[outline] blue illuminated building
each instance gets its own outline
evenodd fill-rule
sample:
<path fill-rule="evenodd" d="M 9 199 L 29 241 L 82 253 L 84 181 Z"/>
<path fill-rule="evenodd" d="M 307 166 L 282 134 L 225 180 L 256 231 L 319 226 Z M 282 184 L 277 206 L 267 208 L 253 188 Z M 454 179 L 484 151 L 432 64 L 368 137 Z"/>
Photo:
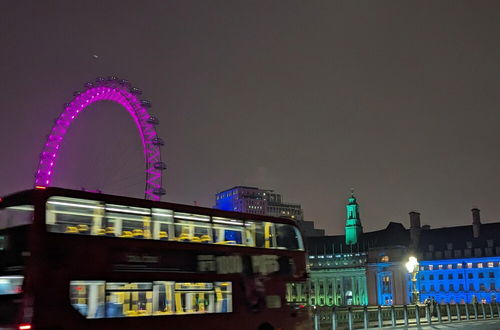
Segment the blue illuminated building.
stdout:
<path fill-rule="evenodd" d="M 222 191 L 216 194 L 216 204 L 214 208 L 224 210 L 280 217 L 284 217 L 296 220 L 303 220 L 303 212 L 300 204 L 290 203 L 283 202 L 281 194 L 276 193 L 272 190 L 261 189 L 256 187 L 240 186 L 235 186 L 235 187 Z"/>
<path fill-rule="evenodd" d="M 497 292 L 500 288 L 500 257 L 483 257 L 484 258 L 449 259 L 426 261 L 420 261 L 420 271 L 418 275 L 418 285 L 420 293 L 420 298 L 422 302 L 427 298 L 433 298 L 439 303 L 470 303 L 474 300 L 481 302 L 488 302 L 497 301 Z"/>
<path fill-rule="evenodd" d="M 497 301 L 500 288 L 500 223 L 480 223 L 480 210 L 475 207 L 472 211 L 472 225 L 431 229 L 425 226 L 419 228 L 420 221 L 418 217 L 418 226 L 412 226 L 413 237 L 419 237 L 416 243 L 420 264 L 420 271 L 418 275 L 418 285 L 420 293 L 420 300 L 423 301 L 427 298 L 433 297 L 438 303 L 486 302 Z"/>

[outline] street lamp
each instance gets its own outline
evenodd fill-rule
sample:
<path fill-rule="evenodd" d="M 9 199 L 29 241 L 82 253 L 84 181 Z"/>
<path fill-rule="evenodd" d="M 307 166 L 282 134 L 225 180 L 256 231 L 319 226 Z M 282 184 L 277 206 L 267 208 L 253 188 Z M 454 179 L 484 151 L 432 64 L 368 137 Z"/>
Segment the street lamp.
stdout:
<path fill-rule="evenodd" d="M 412 282 L 411 288 L 412 292 L 410 293 L 412 294 L 411 299 L 411 303 L 415 304 L 419 303 L 419 292 L 417 288 L 417 276 L 419 269 L 419 265 L 418 261 L 415 257 L 411 256 L 410 255 L 408 262 L 404 263 L 408 271 L 411 275 L 411 284 Z"/>

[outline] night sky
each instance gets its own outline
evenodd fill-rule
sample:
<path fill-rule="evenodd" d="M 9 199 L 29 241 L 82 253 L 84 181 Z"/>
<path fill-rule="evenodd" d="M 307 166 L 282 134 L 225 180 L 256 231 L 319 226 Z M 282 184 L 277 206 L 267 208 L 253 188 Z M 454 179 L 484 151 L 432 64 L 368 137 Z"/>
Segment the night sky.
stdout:
<path fill-rule="evenodd" d="M 384 228 L 389 220 L 409 224 L 408 211 L 419 210 L 423 222 L 435 227 L 472 223 L 470 208 L 481 208 L 483 222 L 500 221 L 500 1 L 233 1 L 114 1 L 80 1 L 0 1 L 0 195 L 31 187 L 40 151 L 55 119 L 76 90 L 82 90 L 84 82 L 113 74 L 130 80 L 153 104 L 153 111 L 160 118 L 159 134 L 166 142 L 162 156 L 168 164 L 165 200 L 213 207 L 215 193 L 236 185 L 260 186 L 282 193 L 286 201 L 302 203 L 306 217 L 331 234 L 343 233 L 346 200 L 352 187 L 356 190 L 365 231 Z M 92 106 L 71 127 L 56 166 L 54 185 L 90 189 L 139 197 L 143 195 L 144 167 L 140 138 L 128 113 L 117 105 L 104 102 Z"/>

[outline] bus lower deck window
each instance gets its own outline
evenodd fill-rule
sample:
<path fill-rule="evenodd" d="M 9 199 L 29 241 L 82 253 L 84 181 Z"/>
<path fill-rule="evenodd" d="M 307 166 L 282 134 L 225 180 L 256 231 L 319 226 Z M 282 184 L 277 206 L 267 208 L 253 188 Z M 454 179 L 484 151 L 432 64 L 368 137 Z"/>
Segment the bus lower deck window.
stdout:
<path fill-rule="evenodd" d="M 232 282 L 183 282 L 165 281 L 143 282 L 115 282 L 93 281 L 70 281 L 70 300 L 73 307 L 81 314 L 89 319 L 97 318 L 132 317 L 142 316 L 188 314 L 227 313 L 232 312 Z"/>

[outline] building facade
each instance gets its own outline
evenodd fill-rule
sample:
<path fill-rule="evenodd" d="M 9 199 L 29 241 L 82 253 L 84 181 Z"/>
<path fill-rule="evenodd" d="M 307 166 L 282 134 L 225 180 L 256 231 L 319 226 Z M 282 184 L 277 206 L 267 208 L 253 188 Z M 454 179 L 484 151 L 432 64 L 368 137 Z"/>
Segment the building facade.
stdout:
<path fill-rule="evenodd" d="M 276 193 L 272 190 L 261 189 L 256 187 L 240 186 L 236 186 L 234 187 L 215 194 L 216 202 L 215 208 L 225 210 L 264 215 L 279 217 L 284 217 L 296 220 L 303 220 L 303 211 L 300 204 L 283 202 L 281 194 Z"/>
<path fill-rule="evenodd" d="M 431 229 L 427 226 L 420 227 L 420 221 L 419 214 L 414 215 L 415 219 L 414 230 L 418 230 L 418 241 L 412 244 L 417 247 L 417 252 L 420 262 L 420 270 L 418 276 L 418 284 L 421 302 L 427 298 L 433 298 L 438 302 L 449 303 L 474 302 L 472 301 L 486 302 L 497 301 L 500 288 L 500 223 L 491 223 L 481 224 L 480 210 L 475 207 L 472 211 L 472 225 Z"/>
<path fill-rule="evenodd" d="M 479 209 L 472 209 L 472 225 L 431 229 L 428 225 L 421 226 L 419 212 L 410 212 L 410 226 L 408 230 L 402 223 L 390 222 L 385 229 L 371 232 L 363 232 L 356 198 L 352 194 L 346 206 L 345 235 L 316 237 L 307 239 L 307 247 L 309 256 L 310 280 L 308 287 L 300 290 L 308 292 L 308 304 L 320 306 L 345 305 L 384 305 L 411 304 L 412 290 L 411 275 L 404 266 L 410 256 L 415 256 L 419 262 L 416 287 L 419 292 L 419 302 L 431 297 L 440 303 L 485 302 L 497 301 L 500 284 L 500 223 L 481 223 Z"/>

